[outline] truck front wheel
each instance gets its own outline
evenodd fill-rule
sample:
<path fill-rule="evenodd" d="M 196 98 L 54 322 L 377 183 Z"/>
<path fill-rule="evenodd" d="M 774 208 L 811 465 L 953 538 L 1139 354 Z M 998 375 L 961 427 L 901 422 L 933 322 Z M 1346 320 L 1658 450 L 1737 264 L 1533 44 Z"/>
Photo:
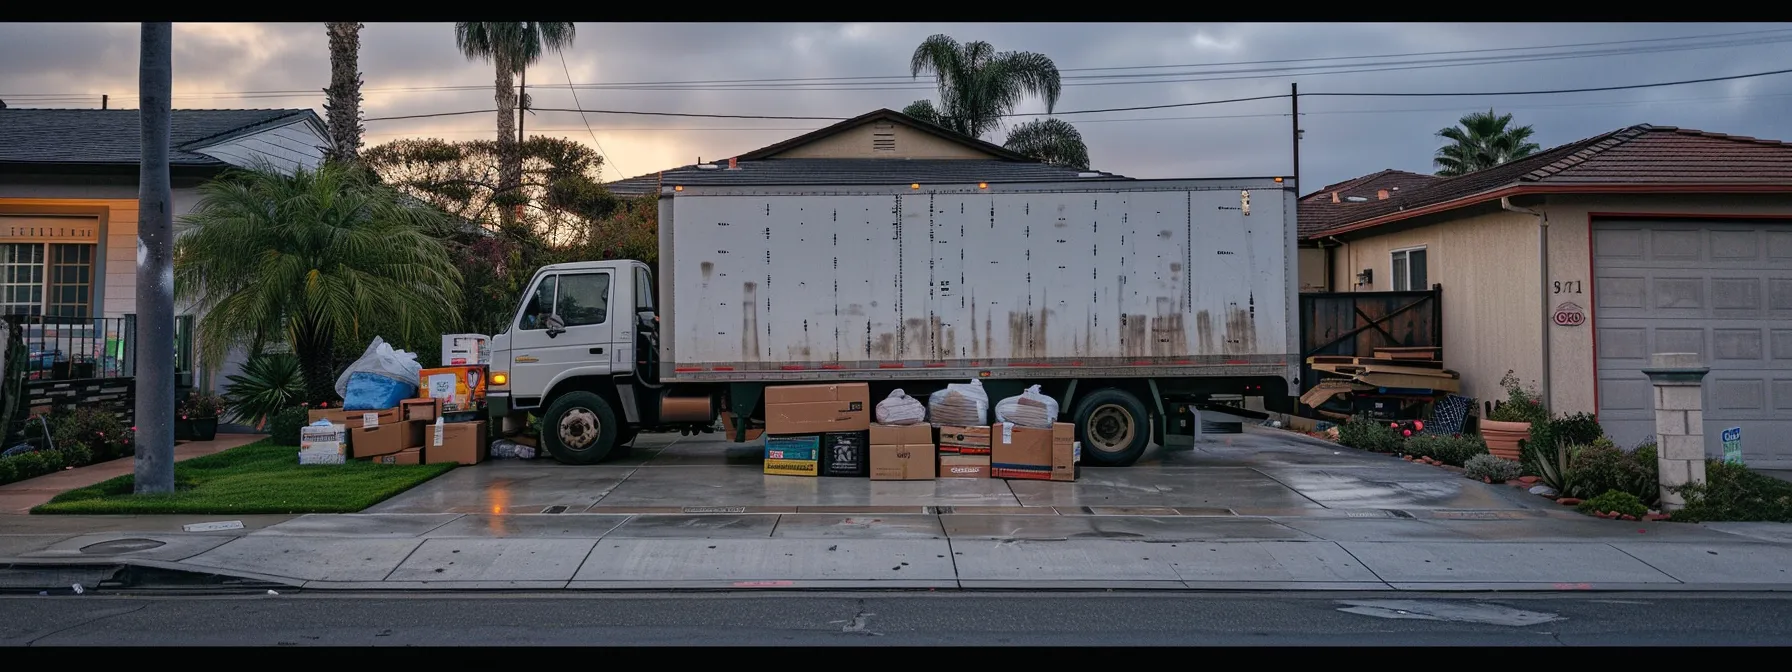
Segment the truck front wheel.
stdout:
<path fill-rule="evenodd" d="M 1121 389 L 1107 388 L 1092 393 L 1078 402 L 1073 418 L 1077 426 L 1076 434 L 1083 446 L 1083 461 L 1093 466 L 1109 467 L 1130 466 L 1138 460 L 1149 445 L 1151 437 L 1148 414 L 1142 402 L 1133 395 Z"/>
<path fill-rule="evenodd" d="M 575 391 L 562 395 L 549 405 L 543 418 L 542 443 L 556 460 L 565 464 L 586 465 L 599 463 L 608 456 L 616 443 L 619 428 L 612 408 L 603 398 L 591 392 Z"/>

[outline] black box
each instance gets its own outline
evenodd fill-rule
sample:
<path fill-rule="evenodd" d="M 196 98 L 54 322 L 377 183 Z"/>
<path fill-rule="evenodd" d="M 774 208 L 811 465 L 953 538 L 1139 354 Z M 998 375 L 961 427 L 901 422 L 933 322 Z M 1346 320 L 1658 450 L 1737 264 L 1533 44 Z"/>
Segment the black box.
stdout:
<path fill-rule="evenodd" d="M 869 431 L 855 431 L 853 432 L 835 432 L 822 434 L 820 464 L 820 475 L 825 476 L 852 477 L 869 477 L 870 471 L 869 456 Z"/>

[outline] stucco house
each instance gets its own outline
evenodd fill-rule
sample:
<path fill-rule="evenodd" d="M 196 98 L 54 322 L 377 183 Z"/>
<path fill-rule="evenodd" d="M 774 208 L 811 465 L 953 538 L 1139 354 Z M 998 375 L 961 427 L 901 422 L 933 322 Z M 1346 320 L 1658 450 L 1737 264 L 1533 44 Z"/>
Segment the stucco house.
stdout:
<path fill-rule="evenodd" d="M 1447 366 L 1462 373 L 1465 393 L 1483 400 L 1500 398 L 1499 381 L 1509 369 L 1540 390 L 1556 413 L 1593 412 L 1615 440 L 1635 444 L 1654 434 L 1652 389 L 1641 372 L 1654 352 L 1695 352 L 1713 369 L 1705 381 L 1704 430 L 1709 454 L 1721 454 L 1721 431 L 1740 426 L 1745 460 L 1759 467 L 1792 467 L 1792 144 L 1663 126 L 1637 125 L 1564 145 L 1507 164 L 1448 179 L 1385 171 L 1311 193 L 1301 200 L 1302 284 L 1316 291 L 1350 292 L 1443 287 L 1443 355 Z"/>
<path fill-rule="evenodd" d="M 90 328 L 108 331 L 109 347 L 123 353 L 130 337 L 122 335 L 135 311 L 140 119 L 138 110 L 50 109 L 0 109 L 0 314 L 23 317 L 24 322 L 102 325 Z M 170 164 L 175 224 L 198 203 L 197 187 L 232 167 L 250 167 L 263 160 L 279 168 L 316 168 L 328 143 L 324 122 L 310 109 L 266 109 L 262 110 L 176 110 L 172 111 Z M 177 319 L 177 369 L 197 374 L 189 383 L 213 390 L 221 381 L 211 372 L 193 370 L 192 318 Z M 88 344 L 58 344 L 49 347 L 86 349 Z"/>

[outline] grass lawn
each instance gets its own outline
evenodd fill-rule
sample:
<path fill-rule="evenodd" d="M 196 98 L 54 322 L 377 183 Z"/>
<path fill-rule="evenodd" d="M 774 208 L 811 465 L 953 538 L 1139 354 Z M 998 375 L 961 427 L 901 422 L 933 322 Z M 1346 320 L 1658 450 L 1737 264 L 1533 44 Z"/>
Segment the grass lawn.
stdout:
<path fill-rule="evenodd" d="M 37 514 L 241 514 L 350 513 L 362 510 L 453 469 L 453 464 L 413 465 L 383 465 L 352 460 L 343 465 L 298 465 L 297 447 L 277 445 L 268 439 L 175 464 L 176 492 L 163 495 L 132 495 L 134 476 L 120 476 L 89 487 L 68 491 L 31 511 Z"/>

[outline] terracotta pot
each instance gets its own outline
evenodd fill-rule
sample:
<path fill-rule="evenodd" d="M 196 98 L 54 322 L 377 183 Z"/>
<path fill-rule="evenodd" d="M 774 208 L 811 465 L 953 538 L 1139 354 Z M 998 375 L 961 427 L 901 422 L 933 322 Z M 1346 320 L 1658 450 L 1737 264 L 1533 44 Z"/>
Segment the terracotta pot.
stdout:
<path fill-rule="evenodd" d="M 1481 420 L 1479 424 L 1482 438 L 1486 441 L 1490 453 L 1497 457 L 1516 461 L 1521 459 L 1520 441 L 1528 440 L 1530 432 L 1530 422 L 1509 422 Z"/>

